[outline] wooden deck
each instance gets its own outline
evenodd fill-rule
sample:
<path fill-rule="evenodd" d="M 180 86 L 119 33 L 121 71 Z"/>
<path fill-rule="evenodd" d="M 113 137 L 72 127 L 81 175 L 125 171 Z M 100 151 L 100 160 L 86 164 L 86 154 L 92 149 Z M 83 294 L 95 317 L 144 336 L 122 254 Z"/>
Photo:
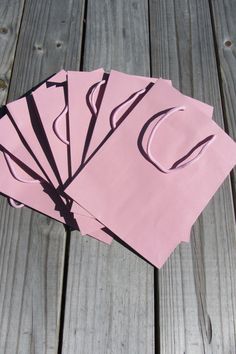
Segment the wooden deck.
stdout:
<path fill-rule="evenodd" d="M 66 233 L 63 225 L 26 208 L 16 210 L 10 207 L 3 196 L 0 201 L 0 354 L 30 353 L 39 354 L 155 354 L 236 354 L 236 253 L 235 214 L 233 198 L 236 187 L 236 170 L 217 193 L 194 226 L 190 244 L 182 244 L 174 253 L 160 272 L 116 242 L 110 247 L 89 238 L 81 237 L 78 232 Z M 40 81 L 62 68 L 88 70 L 103 66 L 107 70 L 112 68 L 135 74 L 168 78 L 185 93 L 212 104 L 215 108 L 214 119 L 236 139 L 236 21 L 236 0 L 124 0 L 1 0 L 0 5 L 0 104 L 18 97 Z"/>

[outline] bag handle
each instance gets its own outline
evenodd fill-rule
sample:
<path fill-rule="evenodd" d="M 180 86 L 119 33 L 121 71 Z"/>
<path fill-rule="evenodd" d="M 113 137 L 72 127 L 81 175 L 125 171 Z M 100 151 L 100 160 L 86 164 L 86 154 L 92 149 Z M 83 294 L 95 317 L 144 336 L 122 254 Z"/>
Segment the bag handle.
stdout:
<path fill-rule="evenodd" d="M 118 113 L 126 106 L 132 101 L 134 101 L 142 94 L 147 90 L 147 87 L 136 92 L 129 97 L 126 101 L 119 105 L 111 115 L 110 119 L 110 123 L 111 127 L 113 130 L 116 129 L 117 125 L 119 121 L 119 117 L 117 120 Z"/>
<path fill-rule="evenodd" d="M 20 182 L 25 183 L 40 183 L 40 180 L 29 180 L 23 179 L 23 178 L 18 176 L 15 169 L 13 165 L 10 157 L 7 153 L 3 152 L 3 154 L 5 158 L 7 165 L 13 177 Z M 13 207 L 16 208 L 20 208 L 24 207 L 24 204 L 18 202 L 13 199 L 14 198 L 9 197 L 8 200 L 9 204 Z"/>
<path fill-rule="evenodd" d="M 95 115 L 97 114 L 97 110 L 96 103 L 95 94 L 99 89 L 106 81 L 107 80 L 102 80 L 97 83 L 96 83 L 89 96 L 89 102 L 92 109 L 93 110 L 93 114 Z"/>
<path fill-rule="evenodd" d="M 53 124 L 53 128 L 54 132 L 60 141 L 61 140 L 64 144 L 69 145 L 69 141 L 65 138 L 63 136 L 61 133 L 58 125 L 62 118 L 65 118 L 67 113 L 68 113 L 68 107 L 66 106 L 60 114 L 54 121 Z"/>
<path fill-rule="evenodd" d="M 54 121 L 53 124 L 53 128 L 54 132 L 60 141 L 61 140 L 64 144 L 68 145 L 70 144 L 69 140 L 63 137 L 62 133 L 60 132 L 59 125 L 58 125 L 62 118 L 65 118 L 67 113 L 68 113 L 68 107 L 66 106 L 60 114 Z M 97 112 L 96 102 L 95 98 L 95 94 L 100 87 L 102 85 L 106 82 L 105 80 L 101 80 L 101 81 L 97 83 L 91 92 L 89 96 L 89 98 L 90 104 L 94 114 L 98 113 Z"/>
<path fill-rule="evenodd" d="M 16 171 L 12 163 L 10 156 L 5 152 L 3 152 L 3 154 L 5 158 L 7 165 L 13 177 L 20 182 L 25 183 L 40 183 L 40 180 L 36 179 L 30 179 L 32 180 L 21 178 L 23 177 L 18 176 Z"/>
<path fill-rule="evenodd" d="M 12 207 L 17 208 L 21 208 L 25 206 L 25 205 L 16 201 L 12 198 L 9 197 L 8 200 L 9 203 Z"/>
<path fill-rule="evenodd" d="M 179 111 L 183 111 L 187 108 L 184 106 L 180 106 L 171 109 L 166 113 L 161 116 L 161 117 L 154 126 L 149 136 L 147 143 L 147 148 L 146 153 L 148 158 L 161 172 L 166 173 L 170 173 L 175 171 L 186 167 L 196 162 L 204 153 L 209 146 L 214 140 L 216 136 L 215 135 L 211 135 L 205 138 L 194 146 L 188 153 L 177 161 L 169 168 L 164 167 L 153 155 L 151 150 L 151 146 L 155 135 L 160 126 L 163 122 L 165 120 L 171 116 L 175 113 Z M 195 150 L 199 148 L 200 146 L 201 148 L 197 155 L 190 160 L 186 161 L 188 162 L 183 162 L 186 158 L 190 156 Z"/>

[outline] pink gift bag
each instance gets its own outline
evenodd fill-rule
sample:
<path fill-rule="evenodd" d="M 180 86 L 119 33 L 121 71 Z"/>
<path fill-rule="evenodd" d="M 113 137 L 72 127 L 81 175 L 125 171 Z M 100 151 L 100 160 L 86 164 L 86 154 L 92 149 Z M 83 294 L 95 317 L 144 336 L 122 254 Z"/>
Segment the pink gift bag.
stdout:
<path fill-rule="evenodd" d="M 125 242 L 145 258 L 157 267 L 161 267 L 171 253 L 182 240 L 189 240 L 191 227 L 208 202 L 236 163 L 236 144 L 216 123 L 211 120 L 186 97 L 163 81 L 159 79 L 103 146 L 93 157 L 81 172 L 67 188 L 66 193 L 85 208 Z"/>

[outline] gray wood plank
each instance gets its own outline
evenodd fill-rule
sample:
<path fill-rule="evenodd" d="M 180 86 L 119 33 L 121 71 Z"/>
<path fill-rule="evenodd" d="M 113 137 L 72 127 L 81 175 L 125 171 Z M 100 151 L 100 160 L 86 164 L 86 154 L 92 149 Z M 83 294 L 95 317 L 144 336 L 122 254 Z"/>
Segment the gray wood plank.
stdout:
<path fill-rule="evenodd" d="M 57 348 L 59 319 L 60 315 L 61 288 L 63 268 L 63 262 L 65 235 L 63 227 L 58 223 L 26 208 L 18 210 L 8 207 L 6 199 L 1 198 L 0 209 L 1 216 L 0 231 L 0 312 L 1 319 L 0 342 L 0 352 L 5 354 L 18 353 L 55 353 Z"/>
<path fill-rule="evenodd" d="M 15 0 L 1 0 L 0 7 L 0 105 L 4 104 L 7 96 L 10 78 L 11 77 L 12 67 L 18 35 L 22 14 L 24 4 L 24 0 L 19 1 Z"/>
<path fill-rule="evenodd" d="M 154 316 L 153 267 L 151 266 L 115 241 L 109 247 L 97 241 L 79 237 L 78 233 L 72 233 L 71 240 L 67 291 L 63 343 L 63 354 L 83 353 L 90 354 L 132 353 L 149 354 L 154 353 Z M 107 1 L 100 0 L 96 1 L 89 0 L 86 24 L 85 49 L 83 61 L 83 70 L 89 70 L 102 66 L 107 70 L 112 68 L 132 73 L 149 75 L 149 56 L 148 13 L 147 1 L 138 0 Z"/>
<path fill-rule="evenodd" d="M 74 0 L 69 2 L 52 0 L 48 1 L 44 1 L 28 0 L 24 10 L 24 16 L 21 28 L 21 34 L 19 38 L 14 67 L 14 75 L 12 84 L 10 90 L 10 101 L 13 97 L 17 97 L 30 89 L 44 79 L 63 68 L 77 69 L 79 66 L 82 41 L 82 30 L 84 6 L 84 0 Z"/>
<path fill-rule="evenodd" d="M 210 1 L 212 13 L 212 20 L 216 43 L 217 44 L 216 48 L 219 61 L 220 81 L 222 91 L 222 95 L 224 111 L 224 116 L 226 128 L 232 137 L 236 140 L 236 99 L 235 101 L 236 93 L 236 53 L 235 49 L 236 39 L 236 25 L 234 15 L 236 12 L 236 2 L 233 0 L 224 0 L 220 1 L 216 0 L 214 1 Z M 236 198 L 236 173 L 234 170 L 233 175 L 233 182 L 234 198 Z"/>
<path fill-rule="evenodd" d="M 22 210 L 14 210 L 9 207 L 5 199 L 1 198 L 0 206 L 1 210 L 0 249 L 1 255 L 0 278 L 0 311 L 1 317 L 0 352 L 5 354 L 20 353 L 57 353 L 58 337 L 60 321 L 61 297 L 66 235 L 63 225 L 26 208 Z M 80 52 L 82 35 L 82 26 L 84 6 L 84 1 L 72 1 L 68 3 L 61 1 L 52 0 L 46 1 L 28 0 L 25 5 L 24 11 L 11 80 L 9 100 L 16 98 L 44 79 L 64 66 L 77 67 L 77 59 Z"/>
<path fill-rule="evenodd" d="M 187 353 L 191 354 L 210 353 L 235 353 L 236 343 L 235 331 L 236 289 L 236 279 L 235 270 L 236 262 L 235 223 L 230 182 L 228 178 L 210 203 L 194 226 L 191 240 L 191 244 L 184 244 L 178 247 L 165 266 L 161 269 L 157 275 L 159 286 L 160 338 L 160 353 Z M 221 100 L 208 1 L 204 0 L 194 1 L 169 0 L 165 1 L 150 0 L 150 9 L 152 75 L 172 79 L 175 86 L 180 88 L 183 92 L 210 103 L 215 107 L 214 119 L 223 127 Z"/>

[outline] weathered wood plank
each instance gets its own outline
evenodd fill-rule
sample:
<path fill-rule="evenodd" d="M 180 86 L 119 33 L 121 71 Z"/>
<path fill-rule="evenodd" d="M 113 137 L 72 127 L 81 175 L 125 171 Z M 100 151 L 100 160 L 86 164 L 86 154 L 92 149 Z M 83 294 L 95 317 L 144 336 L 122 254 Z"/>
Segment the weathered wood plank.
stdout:
<path fill-rule="evenodd" d="M 30 1 L 28 0 L 24 10 L 24 16 L 21 28 L 22 35 L 19 36 L 18 47 L 14 67 L 14 78 L 10 90 L 10 99 L 19 96 L 52 74 L 63 68 L 77 69 L 80 61 L 80 51 L 82 43 L 82 29 L 84 5 L 84 0 L 74 0 L 68 3 L 63 1 L 50 0 L 36 1 L 37 0 Z"/>
<path fill-rule="evenodd" d="M 191 243 L 181 245 L 158 274 L 159 292 L 160 334 L 160 353 L 189 353 L 193 354 L 208 353 L 235 353 L 236 343 L 235 331 L 236 289 L 236 277 L 235 273 L 236 259 L 235 225 L 230 184 L 228 179 L 217 193 L 193 228 Z M 183 92 L 210 103 L 215 107 L 214 119 L 223 126 L 221 102 L 209 7 L 208 1 L 204 0 L 195 1 L 169 0 L 165 1 L 150 0 L 150 9 L 152 74 L 172 79 L 175 86 L 180 88 Z"/>
<path fill-rule="evenodd" d="M 1 254 L 0 305 L 1 323 L 0 346 L 0 353 L 57 353 L 60 316 L 62 283 L 66 235 L 63 225 L 28 209 L 20 210 L 14 210 L 8 207 L 6 200 L 2 197 L 0 206 L 1 210 L 0 250 Z M 77 67 L 77 57 L 80 52 L 82 33 L 82 25 L 84 5 L 83 1 L 66 2 L 53 0 L 45 1 L 26 1 L 11 81 L 9 100 L 16 98 L 28 90 L 33 86 L 65 65 L 73 67 Z"/>
<path fill-rule="evenodd" d="M 11 75 L 13 62 L 18 35 L 22 14 L 24 4 L 24 0 L 19 1 L 15 0 L 2 0 L 0 4 L 0 105 L 5 103 L 8 91 L 9 83 Z"/>
<path fill-rule="evenodd" d="M 54 221 L 28 209 L 15 210 L 7 205 L 6 199 L 1 198 L 0 209 L 1 214 L 0 239 L 0 315 L 1 320 L 0 343 L 0 353 L 55 353 L 57 346 L 57 336 L 60 312 L 60 302 L 65 234 L 62 226 Z"/>
<path fill-rule="evenodd" d="M 145 262 L 115 241 L 110 247 L 97 241 L 79 237 L 78 233 L 72 233 L 70 252 L 63 345 L 63 353 L 67 354 L 82 353 L 90 354 L 121 353 L 137 353 L 144 354 L 154 353 L 154 329 L 153 268 Z M 149 57 L 148 16 L 147 1 L 138 0 L 106 1 L 100 0 L 96 1 L 89 0 L 86 25 L 85 48 L 83 60 L 83 70 L 89 70 L 102 66 L 107 70 L 113 68 L 131 73 L 148 75 L 150 66 Z"/>
<path fill-rule="evenodd" d="M 236 40 L 236 25 L 234 15 L 236 12 L 236 2 L 233 0 L 213 0 L 215 1 L 210 1 L 213 19 L 212 20 L 216 43 L 217 54 L 219 59 L 220 81 L 223 98 L 224 116 L 226 128 L 231 136 L 236 140 L 236 99 L 235 101 L 236 93 L 236 52 L 235 48 Z M 234 170 L 233 175 L 233 182 L 234 198 L 236 198 L 236 173 Z"/>

